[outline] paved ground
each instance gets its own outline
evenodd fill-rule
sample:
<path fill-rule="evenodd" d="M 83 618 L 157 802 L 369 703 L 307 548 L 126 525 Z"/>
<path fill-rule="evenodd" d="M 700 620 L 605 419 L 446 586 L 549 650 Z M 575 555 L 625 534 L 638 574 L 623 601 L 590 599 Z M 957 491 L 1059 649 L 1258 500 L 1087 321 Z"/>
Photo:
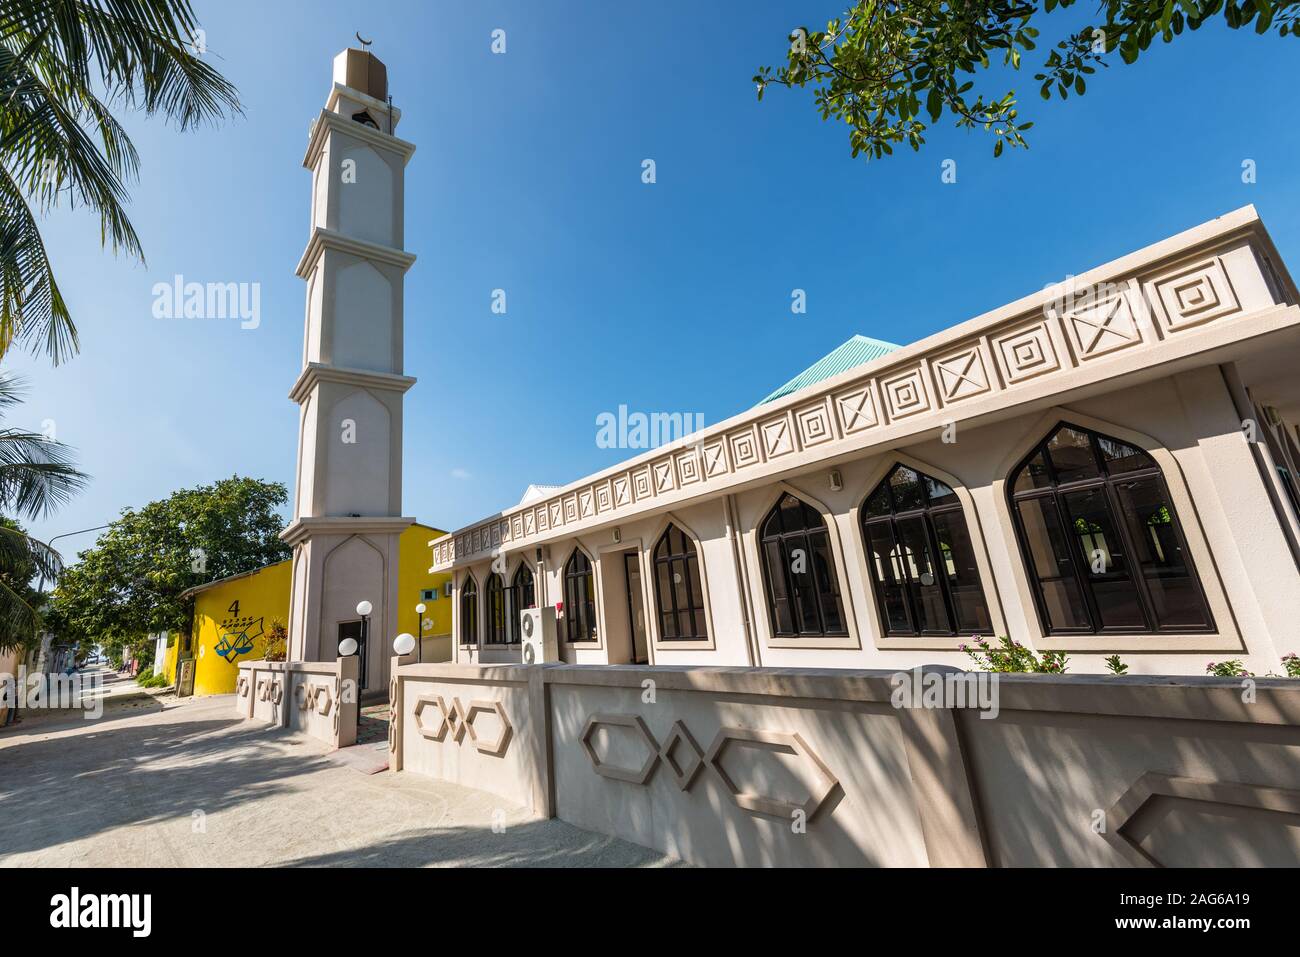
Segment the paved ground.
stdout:
<path fill-rule="evenodd" d="M 319 743 L 235 719 L 232 696 L 180 699 L 136 693 L 133 681 L 113 685 L 100 720 L 89 721 L 71 712 L 24 712 L 24 721 L 0 731 L 0 866 L 521 866 L 659 866 L 672 863 L 651 850 L 544 819 L 493 796 L 407 774 L 364 774 L 331 758 Z"/>

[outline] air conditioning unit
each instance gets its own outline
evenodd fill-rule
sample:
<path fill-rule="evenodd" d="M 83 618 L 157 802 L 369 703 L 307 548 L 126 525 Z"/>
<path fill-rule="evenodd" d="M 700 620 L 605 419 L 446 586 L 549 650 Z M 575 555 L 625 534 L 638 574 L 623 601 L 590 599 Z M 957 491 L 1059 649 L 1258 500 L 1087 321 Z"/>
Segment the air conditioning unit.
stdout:
<path fill-rule="evenodd" d="M 537 664 L 549 662 L 555 662 L 559 660 L 555 609 L 552 607 L 521 609 L 522 660 L 524 664 Z"/>
<path fill-rule="evenodd" d="M 453 593 L 453 582 L 449 580 L 443 583 L 443 594 L 445 598 L 451 598 Z"/>

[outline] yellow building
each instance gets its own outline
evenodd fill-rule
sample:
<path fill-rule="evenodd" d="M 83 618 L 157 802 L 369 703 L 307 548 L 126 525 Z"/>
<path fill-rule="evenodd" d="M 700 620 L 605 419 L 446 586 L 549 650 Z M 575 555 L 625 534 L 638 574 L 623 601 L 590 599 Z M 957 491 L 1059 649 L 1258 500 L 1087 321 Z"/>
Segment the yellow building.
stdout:
<path fill-rule="evenodd" d="M 196 695 L 234 693 L 239 662 L 264 657 L 268 638 L 276 625 L 287 627 L 291 586 L 291 559 L 265 567 L 198 586 L 183 594 L 195 598 L 191 643 L 196 661 L 194 691 Z M 400 543 L 398 631 L 420 634 L 419 604 L 425 605 L 422 650 L 423 661 L 449 661 L 451 657 L 451 599 L 444 594 L 444 583 L 451 579 L 448 573 L 429 574 L 428 541 L 444 532 L 417 522 L 401 534 Z M 174 682 L 179 643 L 174 639 L 167 649 L 166 673 Z"/>

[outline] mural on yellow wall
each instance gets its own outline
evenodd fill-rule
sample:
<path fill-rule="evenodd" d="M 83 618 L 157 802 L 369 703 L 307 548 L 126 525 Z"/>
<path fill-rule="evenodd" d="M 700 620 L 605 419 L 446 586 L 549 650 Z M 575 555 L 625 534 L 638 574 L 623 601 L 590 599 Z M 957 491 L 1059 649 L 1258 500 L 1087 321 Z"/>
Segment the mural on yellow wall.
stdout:
<path fill-rule="evenodd" d="M 240 662 L 262 658 L 266 651 L 267 640 L 276 625 L 287 625 L 290 601 L 292 560 L 287 560 L 247 573 L 218 581 L 192 590 L 195 600 L 192 636 L 196 660 L 194 693 L 198 695 L 234 693 Z M 429 574 L 430 555 L 427 541 L 443 533 L 429 526 L 416 524 L 407 529 L 399 539 L 398 610 L 398 630 L 414 635 L 421 634 L 417 604 L 425 605 L 422 651 L 424 661 L 446 661 L 451 659 L 451 600 L 443 596 L 443 585 L 451 577 L 445 573 Z M 174 639 L 167 652 L 169 674 L 174 674 L 178 642 Z"/>
<path fill-rule="evenodd" d="M 291 559 L 211 584 L 195 595 L 193 634 L 196 662 L 194 694 L 215 694 L 234 693 L 239 662 L 261 658 L 265 652 L 267 635 L 274 622 L 287 623 L 290 593 Z"/>

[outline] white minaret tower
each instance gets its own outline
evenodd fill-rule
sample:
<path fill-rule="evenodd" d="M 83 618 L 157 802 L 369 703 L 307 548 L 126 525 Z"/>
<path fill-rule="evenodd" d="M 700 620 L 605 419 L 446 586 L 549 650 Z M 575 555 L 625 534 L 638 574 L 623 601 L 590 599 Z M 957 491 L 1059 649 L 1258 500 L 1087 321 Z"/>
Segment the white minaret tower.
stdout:
<path fill-rule="evenodd" d="M 303 367 L 290 396 L 301 408 L 294 520 L 281 536 L 293 549 L 289 660 L 333 660 L 343 637 L 360 637 L 359 602 L 370 602 L 369 637 L 363 648 L 362 689 L 386 690 L 392 641 L 397 629 L 399 536 L 415 520 L 401 516 L 402 396 L 416 381 L 403 374 L 403 281 L 415 257 L 403 249 L 403 169 L 416 148 L 393 135 L 401 113 L 390 105 L 385 66 L 366 50 L 346 49 L 333 60 L 333 84 L 325 108 L 313 122 L 304 164 L 313 174 L 310 239 L 296 271 L 307 283 Z"/>

